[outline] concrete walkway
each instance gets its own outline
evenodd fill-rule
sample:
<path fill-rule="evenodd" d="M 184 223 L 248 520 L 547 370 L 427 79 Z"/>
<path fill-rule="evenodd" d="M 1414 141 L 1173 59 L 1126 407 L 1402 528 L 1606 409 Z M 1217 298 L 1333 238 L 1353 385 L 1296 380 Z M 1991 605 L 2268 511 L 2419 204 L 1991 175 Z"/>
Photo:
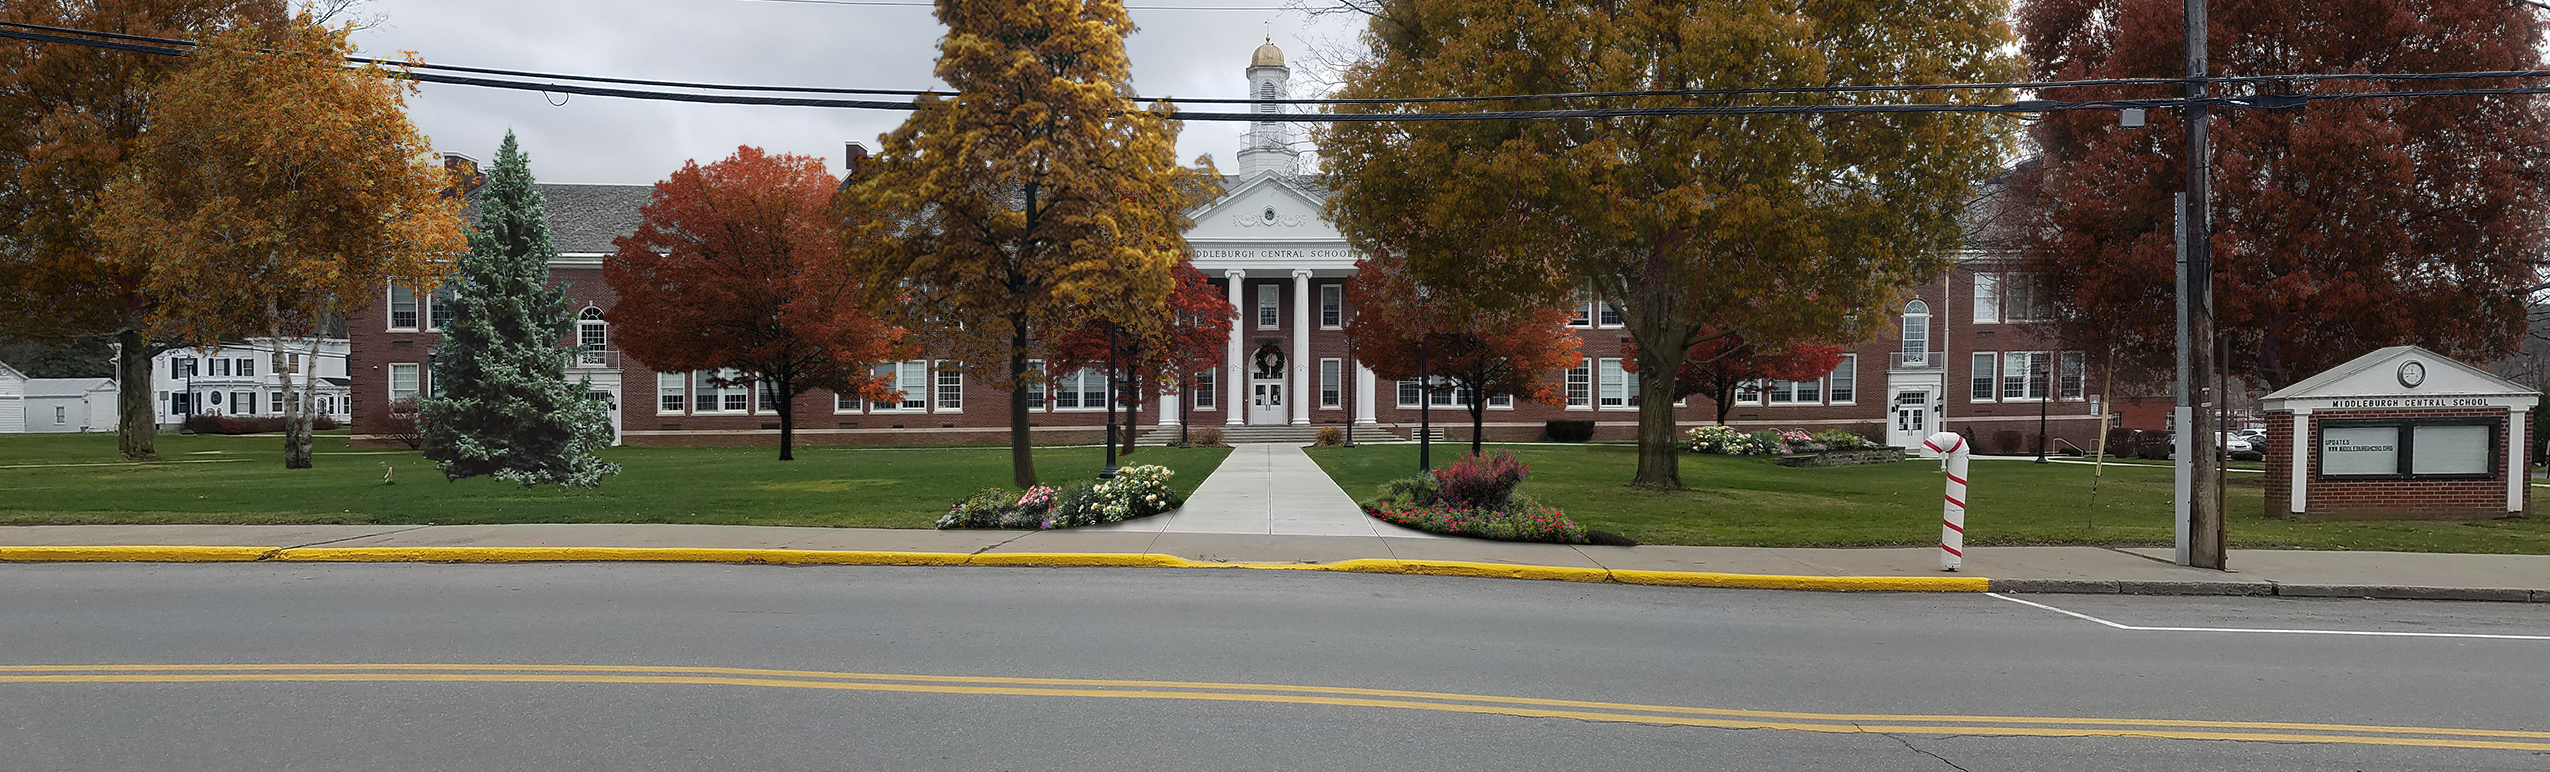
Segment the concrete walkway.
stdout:
<path fill-rule="evenodd" d="M 1279 443 L 1235 444 L 1230 454 L 1179 509 L 1165 515 L 1075 530 L 1086 532 L 1118 532 L 1432 538 L 1448 538 L 1391 525 L 1364 514 L 1353 500 L 1296 445 Z"/>

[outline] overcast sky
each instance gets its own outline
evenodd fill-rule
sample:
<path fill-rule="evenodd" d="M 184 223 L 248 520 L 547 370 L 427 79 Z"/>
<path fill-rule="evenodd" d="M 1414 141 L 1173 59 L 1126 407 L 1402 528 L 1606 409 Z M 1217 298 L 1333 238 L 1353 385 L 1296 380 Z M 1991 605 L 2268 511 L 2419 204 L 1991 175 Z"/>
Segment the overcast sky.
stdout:
<path fill-rule="evenodd" d="M 574 74 L 736 84 L 913 89 L 944 88 L 932 75 L 942 28 L 925 1 L 906 6 L 841 5 L 745 0 L 371 0 L 358 8 L 378 23 L 355 37 L 365 54 L 385 56 L 412 49 L 429 62 Z M 826 158 L 838 174 L 844 140 L 870 143 L 909 113 L 815 108 L 707 105 L 591 97 L 427 84 L 410 101 L 410 116 L 438 150 L 488 159 L 508 128 L 516 132 L 542 182 L 652 183 L 691 159 L 713 162 L 745 144 Z M 1130 0 L 1139 30 L 1127 42 L 1136 92 L 1149 96 L 1245 98 L 1248 57 L 1270 32 L 1293 64 L 1297 95 L 1308 75 L 1307 47 L 1351 44 L 1362 18 L 1281 9 L 1289 0 Z M 1232 169 L 1246 124 L 1191 122 L 1180 139 L 1180 161 L 1209 152 L 1224 169 Z M 1145 10 L 1142 6 L 1247 8 L 1234 11 Z"/>

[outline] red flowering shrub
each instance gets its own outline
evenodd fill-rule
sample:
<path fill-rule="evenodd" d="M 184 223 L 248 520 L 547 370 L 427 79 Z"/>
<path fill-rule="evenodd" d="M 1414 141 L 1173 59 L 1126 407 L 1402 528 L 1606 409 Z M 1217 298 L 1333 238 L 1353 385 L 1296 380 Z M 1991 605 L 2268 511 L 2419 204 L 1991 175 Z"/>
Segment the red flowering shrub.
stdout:
<path fill-rule="evenodd" d="M 1586 529 L 1553 507 L 1525 500 L 1510 502 L 1506 508 L 1497 510 L 1475 509 L 1438 505 L 1396 504 L 1375 509 L 1373 516 L 1400 526 L 1428 532 L 1495 540 L 1576 544 L 1590 543 Z"/>
<path fill-rule="evenodd" d="M 1450 466 L 1436 471 L 1440 503 L 1446 506 L 1471 509 L 1492 510 L 1504 507 L 1515 489 L 1527 474 L 1528 467 L 1508 453 L 1502 451 L 1493 456 L 1470 455 Z"/>

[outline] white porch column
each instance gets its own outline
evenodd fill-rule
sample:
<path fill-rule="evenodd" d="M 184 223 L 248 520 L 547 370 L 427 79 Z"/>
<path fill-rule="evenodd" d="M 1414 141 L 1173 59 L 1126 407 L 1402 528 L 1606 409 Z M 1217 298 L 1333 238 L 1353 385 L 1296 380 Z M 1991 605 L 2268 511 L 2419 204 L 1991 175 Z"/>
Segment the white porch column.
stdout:
<path fill-rule="evenodd" d="M 1291 417 L 1290 423 L 1294 425 L 1309 425 L 1311 401 L 1318 392 L 1316 360 L 1311 354 L 1309 342 L 1312 324 L 1310 296 L 1311 288 L 1311 270 L 1297 269 L 1292 272 L 1294 296 L 1293 352 L 1290 358 L 1290 363 L 1296 377 L 1292 379 L 1297 386 L 1290 395 Z"/>
<path fill-rule="evenodd" d="M 1356 423 L 1368 425 L 1376 423 L 1377 407 L 1374 402 L 1376 389 L 1376 377 L 1373 371 L 1363 366 L 1359 361 L 1355 369 L 1356 389 Z"/>
<path fill-rule="evenodd" d="M 2289 512 L 2299 514 L 2307 512 L 2307 485 L 2313 450 L 2311 409 L 2307 407 L 2297 407 L 2291 412 L 2293 445 L 2289 486 Z"/>
<path fill-rule="evenodd" d="M 1180 395 L 1168 395 L 1158 398 L 1158 426 L 1165 428 L 1177 427 L 1182 421 Z"/>
<path fill-rule="evenodd" d="M 1244 363 L 1243 342 L 1245 331 L 1253 320 L 1253 309 L 1242 304 L 1245 270 L 1231 269 L 1225 271 L 1228 285 L 1228 298 L 1236 313 L 1231 327 L 1223 379 L 1227 385 L 1228 399 L 1223 408 L 1227 425 L 1237 426 L 1243 423 L 1248 409 L 1247 394 L 1248 386 Z"/>
<path fill-rule="evenodd" d="M 2528 410 L 2523 406 L 2518 405 L 2509 408 L 2507 430 L 2508 487 L 2507 494 L 2507 511 L 2517 513 L 2525 512 L 2525 492 L 2530 479 L 2527 437 Z"/>

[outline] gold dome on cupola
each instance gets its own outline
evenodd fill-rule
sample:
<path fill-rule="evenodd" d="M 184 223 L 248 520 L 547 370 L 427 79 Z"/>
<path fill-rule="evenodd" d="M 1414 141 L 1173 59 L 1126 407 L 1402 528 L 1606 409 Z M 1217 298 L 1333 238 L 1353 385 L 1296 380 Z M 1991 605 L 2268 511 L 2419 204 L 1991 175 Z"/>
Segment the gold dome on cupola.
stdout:
<path fill-rule="evenodd" d="M 1256 49 L 1253 55 L 1251 67 L 1285 67 L 1284 55 L 1281 50 L 1269 41 Z"/>

